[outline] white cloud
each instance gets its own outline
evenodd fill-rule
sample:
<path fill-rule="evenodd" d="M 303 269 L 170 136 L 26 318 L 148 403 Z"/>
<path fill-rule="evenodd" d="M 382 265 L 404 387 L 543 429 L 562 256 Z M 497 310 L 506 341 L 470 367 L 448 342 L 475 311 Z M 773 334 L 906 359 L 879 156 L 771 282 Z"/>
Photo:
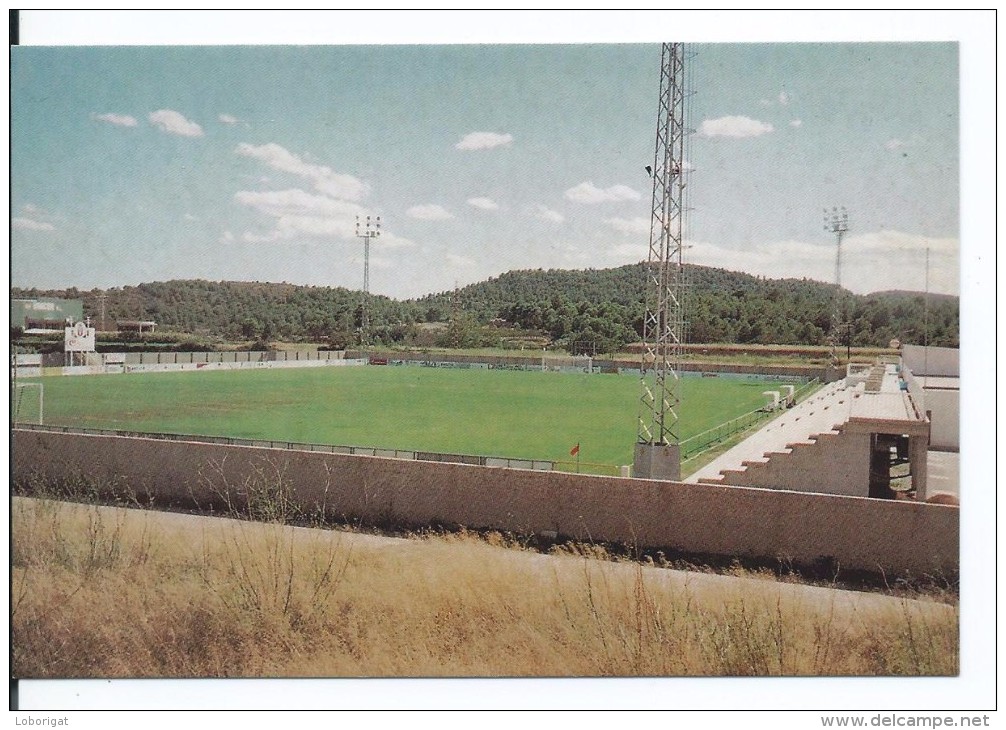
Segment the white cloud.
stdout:
<path fill-rule="evenodd" d="M 790 126 L 794 128 L 798 128 L 802 127 L 803 123 L 801 119 L 794 119 L 789 122 Z"/>
<path fill-rule="evenodd" d="M 351 220 L 315 215 L 285 215 L 276 217 L 274 228 L 266 233 L 258 233 L 247 231 L 241 235 L 241 240 L 250 243 L 271 243 L 287 241 L 297 241 L 307 238 L 338 239 L 349 240 L 355 239 L 355 216 Z M 385 249 L 406 247 L 414 245 L 409 239 L 382 231 L 380 236 L 372 239 L 372 246 L 378 246 Z"/>
<path fill-rule="evenodd" d="M 366 196 L 370 190 L 368 185 L 353 176 L 334 172 L 329 166 L 317 165 L 305 161 L 297 155 L 275 143 L 269 143 L 259 146 L 242 143 L 234 150 L 237 154 L 259 160 L 274 169 L 286 172 L 308 179 L 313 183 L 316 190 L 332 197 L 347 200 L 358 200 Z"/>
<path fill-rule="evenodd" d="M 722 136 L 736 138 L 756 137 L 774 131 L 773 126 L 769 123 L 758 121 L 745 116 L 726 116 L 715 119 L 708 119 L 703 121 L 700 126 L 698 132 L 702 137 L 713 137 Z"/>
<path fill-rule="evenodd" d="M 190 213 L 185 213 L 183 216 L 184 220 L 189 221 L 197 221 L 198 219 L 196 216 Z"/>
<path fill-rule="evenodd" d="M 926 286 L 925 261 L 927 247 L 930 252 L 929 291 L 955 295 L 959 293 L 959 240 L 947 238 L 937 239 L 894 231 L 881 231 L 848 236 L 843 241 L 841 278 L 843 287 L 857 294 L 888 290 L 905 290 L 924 291 Z M 723 268 L 773 278 L 808 278 L 824 282 L 834 282 L 835 250 L 832 244 L 788 240 L 762 243 L 749 250 L 735 250 L 703 242 L 695 242 L 686 253 L 686 263 Z"/>
<path fill-rule="evenodd" d="M 294 188 L 281 190 L 239 191 L 234 194 L 235 202 L 273 219 L 273 227 L 265 232 L 247 231 L 240 235 L 241 240 L 252 243 L 287 241 L 307 238 L 354 239 L 356 234 L 356 218 L 372 213 L 355 201 L 369 193 L 369 186 L 352 176 L 337 173 L 327 166 L 310 163 L 277 144 L 270 143 L 259 146 L 242 143 L 237 146 L 234 153 L 258 160 L 274 169 L 304 178 L 314 184 L 315 192 Z M 384 229 L 377 243 L 384 248 L 395 248 L 415 245 L 412 241 Z"/>
<path fill-rule="evenodd" d="M 474 150 L 489 149 L 500 146 L 510 144 L 513 139 L 512 135 L 508 133 L 502 134 L 491 132 L 472 132 L 463 137 L 455 146 L 456 149 L 463 150 Z"/>
<path fill-rule="evenodd" d="M 606 246 L 599 250 L 595 249 L 589 251 L 583 260 L 575 262 L 578 267 L 615 267 L 647 260 L 648 253 L 648 240 L 641 236 L 635 236 L 630 240 L 624 239 L 620 242 Z"/>
<path fill-rule="evenodd" d="M 149 113 L 148 118 L 150 123 L 165 133 L 189 137 L 203 137 L 203 131 L 200 125 L 187 119 L 180 113 L 173 110 L 162 109 Z"/>
<path fill-rule="evenodd" d="M 312 237 L 351 239 L 355 237 L 356 216 L 368 213 L 363 207 L 353 202 L 338 200 L 299 189 L 289 189 L 276 191 L 238 191 L 234 196 L 235 202 L 273 219 L 274 227 L 265 233 L 245 232 L 240 238 L 247 242 L 273 242 Z M 393 243 L 406 240 L 387 235 Z M 382 231 L 382 242 L 386 236 Z M 234 240 L 232 236 L 227 242 Z"/>
<path fill-rule="evenodd" d="M 235 201 L 271 216 L 278 217 L 292 215 L 318 215 L 328 217 L 338 217 L 353 221 L 355 226 L 355 216 L 365 211 L 359 204 L 310 193 L 300 189 L 288 189 L 275 191 L 240 191 L 234 194 Z"/>
<path fill-rule="evenodd" d="M 768 98 L 764 97 L 759 99 L 760 106 L 769 107 L 773 106 L 777 103 L 783 106 L 788 106 L 791 97 L 784 89 L 774 98 Z"/>
<path fill-rule="evenodd" d="M 46 215 L 46 211 L 38 206 L 31 203 L 27 203 L 21 208 L 26 214 L 34 216 L 42 216 Z"/>
<path fill-rule="evenodd" d="M 469 257 L 451 253 L 447 253 L 445 256 L 447 262 L 452 269 L 457 268 L 470 268 L 476 266 L 477 262 L 476 260 Z"/>
<path fill-rule="evenodd" d="M 454 217 L 452 214 L 441 206 L 436 204 L 427 204 L 410 207 L 405 214 L 412 218 L 429 221 L 444 220 L 450 219 Z"/>
<path fill-rule="evenodd" d="M 386 247 L 386 241 L 382 238 L 378 240 L 382 246 L 379 248 L 371 247 L 370 257 L 369 261 L 371 270 L 390 270 L 392 269 L 401 270 L 401 262 L 399 259 L 382 256 L 377 252 Z M 354 264 L 363 259 L 361 255 L 361 259 L 353 258 Z"/>
<path fill-rule="evenodd" d="M 539 219 L 555 223 L 562 223 L 566 220 L 562 214 L 543 205 L 539 204 L 533 210 L 534 215 Z"/>
<path fill-rule="evenodd" d="M 598 188 L 590 181 L 586 181 L 565 191 L 564 195 L 569 200 L 576 202 L 588 204 L 597 204 L 607 202 L 614 202 L 634 200 L 640 199 L 640 194 L 634 190 L 624 185 L 615 185 L 605 189 Z"/>
<path fill-rule="evenodd" d="M 54 231 L 55 227 L 50 223 L 22 217 L 15 217 L 11 219 L 11 225 L 12 229 L 19 230 L 48 231 Z"/>
<path fill-rule="evenodd" d="M 499 209 L 499 205 L 491 199 L 487 197 L 475 197 L 467 200 L 467 203 L 472 206 L 480 209 L 490 211 Z"/>
<path fill-rule="evenodd" d="M 288 240 L 299 236 L 351 238 L 355 236 L 355 223 L 357 215 L 365 214 L 364 208 L 355 203 L 338 200 L 297 189 L 275 191 L 239 191 L 233 196 L 236 202 L 274 219 L 275 227 L 266 234 L 244 233 L 241 239 L 251 242 Z"/>
<path fill-rule="evenodd" d="M 849 249 L 852 256 L 858 253 L 869 254 L 877 252 L 894 254 L 900 256 L 918 254 L 925 256 L 925 252 L 928 248 L 931 257 L 935 256 L 943 258 L 950 256 L 957 256 L 959 252 L 959 240 L 954 238 L 933 238 L 890 230 L 851 236 L 843 240 L 843 262 L 846 249 L 845 240 L 849 240 Z"/>
<path fill-rule="evenodd" d="M 223 113 L 218 116 L 218 120 L 222 123 L 226 124 L 231 125 L 237 124 L 240 120 L 232 115 Z"/>
<path fill-rule="evenodd" d="M 929 249 L 929 290 L 933 292 L 958 295 L 960 291 L 960 241 L 955 238 L 934 238 L 895 231 L 881 231 L 851 236 L 843 240 L 842 261 L 842 285 L 857 293 L 896 289 L 926 291 L 926 250 Z"/>
<path fill-rule="evenodd" d="M 381 248 L 390 249 L 416 246 L 415 242 L 405 237 L 399 236 L 389 231 L 383 231 L 378 241 Z"/>
<path fill-rule="evenodd" d="M 121 115 L 112 113 L 96 114 L 91 114 L 94 120 L 105 122 L 113 125 L 127 127 L 135 127 L 138 123 L 134 117 L 127 115 Z"/>
<path fill-rule="evenodd" d="M 637 217 L 631 219 L 619 218 L 606 218 L 602 220 L 603 223 L 624 234 L 648 234 L 650 230 L 650 222 L 647 218 Z"/>
<path fill-rule="evenodd" d="M 303 215 L 284 215 L 276 218 L 276 224 L 273 230 L 265 234 L 259 234 L 248 232 L 242 233 L 242 240 L 249 242 L 272 242 L 307 237 L 337 238 L 350 239 L 355 235 L 355 220 L 346 220 L 332 217 Z"/>
<path fill-rule="evenodd" d="M 898 138 L 893 138 L 884 143 L 884 147 L 890 151 L 896 151 L 903 148 L 916 146 L 918 144 L 922 141 L 922 137 L 918 134 L 914 132 L 906 141 Z"/>
<path fill-rule="evenodd" d="M 221 244 L 226 245 L 231 244 L 235 241 L 235 237 L 230 230 L 225 230 L 217 241 Z"/>

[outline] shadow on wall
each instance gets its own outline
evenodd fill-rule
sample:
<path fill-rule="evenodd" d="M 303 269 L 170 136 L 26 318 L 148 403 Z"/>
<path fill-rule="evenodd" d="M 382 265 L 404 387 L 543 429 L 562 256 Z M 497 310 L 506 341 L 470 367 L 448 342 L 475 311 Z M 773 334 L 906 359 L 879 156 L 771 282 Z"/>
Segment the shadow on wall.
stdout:
<path fill-rule="evenodd" d="M 17 429 L 14 433 L 14 481 L 77 482 L 98 485 L 127 485 L 136 498 L 168 505 L 255 508 L 255 504 L 370 523 L 390 522 L 410 526 L 443 524 L 629 545 L 639 549 L 671 549 L 682 553 L 776 559 L 799 565 L 837 564 L 844 570 L 883 572 L 890 576 L 956 573 L 959 563 L 959 511 L 953 506 L 784 491 L 532 471 L 373 457 L 112 436 L 73 434 Z"/>

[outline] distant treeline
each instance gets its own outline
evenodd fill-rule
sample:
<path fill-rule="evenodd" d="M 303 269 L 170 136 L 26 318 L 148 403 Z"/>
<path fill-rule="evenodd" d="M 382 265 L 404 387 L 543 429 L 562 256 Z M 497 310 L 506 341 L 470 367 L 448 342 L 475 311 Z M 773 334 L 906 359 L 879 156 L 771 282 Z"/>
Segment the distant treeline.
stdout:
<path fill-rule="evenodd" d="M 377 344 L 472 347 L 497 345 L 527 337 L 544 339 L 567 350 L 612 352 L 641 339 L 644 307 L 645 263 L 609 269 L 513 271 L 460 289 L 402 301 L 372 294 L 366 301 L 371 341 Z M 769 279 L 709 267 L 687 266 L 686 341 L 700 343 L 825 345 L 836 303 L 843 324 L 841 345 L 886 347 L 893 338 L 904 342 L 959 347 L 959 297 L 911 292 L 885 292 L 862 296 L 808 279 Z M 339 348 L 355 344 L 362 317 L 362 292 L 345 289 L 270 283 L 180 280 L 101 290 L 56 290 L 12 289 L 12 298 L 55 297 L 82 299 L 85 314 L 100 326 L 101 307 L 98 295 L 105 294 L 105 327 L 112 330 L 117 320 L 155 320 L 159 329 L 221 339 L 326 341 Z"/>

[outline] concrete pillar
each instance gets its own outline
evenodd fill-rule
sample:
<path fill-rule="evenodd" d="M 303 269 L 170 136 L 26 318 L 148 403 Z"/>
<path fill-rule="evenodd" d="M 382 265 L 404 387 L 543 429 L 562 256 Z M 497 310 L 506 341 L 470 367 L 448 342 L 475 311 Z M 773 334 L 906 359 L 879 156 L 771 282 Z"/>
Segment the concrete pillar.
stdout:
<path fill-rule="evenodd" d="M 635 448 L 633 470 L 633 475 L 638 478 L 674 481 L 679 481 L 681 473 L 680 464 L 680 446 L 676 444 L 658 444 L 636 443 Z"/>
<path fill-rule="evenodd" d="M 912 484 L 915 490 L 917 501 L 925 501 L 927 494 L 927 478 L 928 474 L 927 465 L 929 439 L 928 435 L 909 436 L 909 454 L 910 472 L 912 476 Z"/>
<path fill-rule="evenodd" d="M 765 407 L 766 410 L 775 411 L 779 409 L 780 395 L 779 391 L 764 391 L 763 393 L 769 400 Z"/>

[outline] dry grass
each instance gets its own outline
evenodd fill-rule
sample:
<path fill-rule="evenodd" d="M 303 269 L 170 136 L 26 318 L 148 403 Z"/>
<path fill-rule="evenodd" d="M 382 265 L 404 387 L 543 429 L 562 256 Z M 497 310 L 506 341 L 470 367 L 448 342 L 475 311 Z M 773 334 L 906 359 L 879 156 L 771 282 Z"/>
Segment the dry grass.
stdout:
<path fill-rule="evenodd" d="M 760 581 L 683 573 L 568 554 L 551 556 L 505 548 L 469 535 L 408 540 L 15 497 L 13 505 L 12 583 L 13 671 L 17 677 L 426 676 L 783 675 L 952 675 L 958 672 L 958 609 L 954 606 Z"/>

